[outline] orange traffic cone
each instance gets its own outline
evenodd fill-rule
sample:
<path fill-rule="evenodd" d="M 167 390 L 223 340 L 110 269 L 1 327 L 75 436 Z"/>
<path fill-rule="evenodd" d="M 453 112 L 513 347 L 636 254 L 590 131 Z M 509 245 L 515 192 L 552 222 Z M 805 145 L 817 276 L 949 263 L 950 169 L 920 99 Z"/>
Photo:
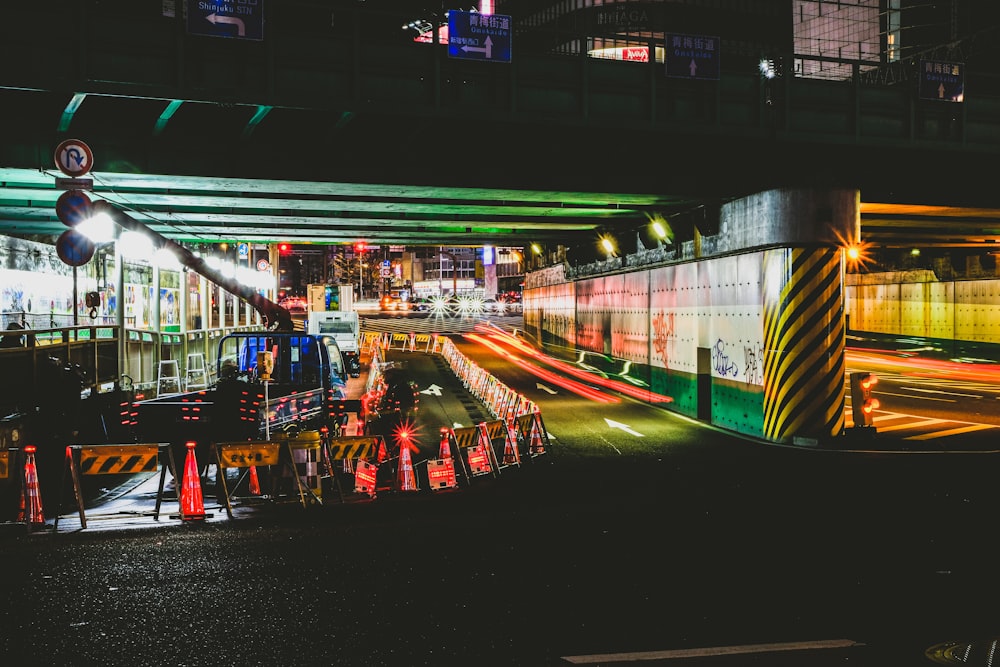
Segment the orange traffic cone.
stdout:
<path fill-rule="evenodd" d="M 256 466 L 250 466 L 249 477 L 249 489 L 251 494 L 257 496 L 261 495 L 261 491 Z"/>
<path fill-rule="evenodd" d="M 439 449 L 438 459 L 451 459 L 449 430 L 443 426 L 441 430 L 442 436 Z"/>
<path fill-rule="evenodd" d="M 388 455 L 385 444 L 384 440 L 380 438 L 379 444 L 379 448 L 377 452 L 376 458 L 376 462 L 380 464 L 384 462 L 388 459 Z"/>
<path fill-rule="evenodd" d="M 401 443 L 400 452 L 399 467 L 397 479 L 398 491 L 417 491 L 416 481 L 414 473 L 410 448 L 407 442 Z"/>
<path fill-rule="evenodd" d="M 34 458 L 36 447 L 28 444 L 25 448 L 26 458 L 24 468 L 24 484 L 22 488 L 21 503 L 18 521 L 34 525 L 43 525 L 45 521 L 43 512 L 36 466 Z"/>
<path fill-rule="evenodd" d="M 181 493 L 181 515 L 183 520 L 202 520 L 206 518 L 199 472 L 195 454 L 195 442 L 187 442 L 186 446 L 188 450 L 186 460 Z"/>

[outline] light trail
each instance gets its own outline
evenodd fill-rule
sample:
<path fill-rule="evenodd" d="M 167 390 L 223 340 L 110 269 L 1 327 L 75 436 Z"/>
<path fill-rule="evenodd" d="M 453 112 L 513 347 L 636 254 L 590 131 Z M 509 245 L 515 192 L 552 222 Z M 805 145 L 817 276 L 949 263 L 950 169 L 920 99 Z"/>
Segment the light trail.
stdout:
<path fill-rule="evenodd" d="M 523 370 L 588 399 L 603 403 L 620 403 L 618 397 L 610 396 L 581 383 L 566 378 L 527 362 L 494 342 L 478 334 L 469 333 L 463 336 L 467 339 L 482 345 L 502 357 L 506 358 Z"/>
<path fill-rule="evenodd" d="M 493 330 L 490 337 L 556 369 L 590 383 L 595 384 L 645 402 L 673 402 L 671 397 L 636 387 L 630 384 L 609 378 L 588 373 L 571 364 L 554 358 L 539 351 L 520 340 L 502 331 L 498 333 Z"/>

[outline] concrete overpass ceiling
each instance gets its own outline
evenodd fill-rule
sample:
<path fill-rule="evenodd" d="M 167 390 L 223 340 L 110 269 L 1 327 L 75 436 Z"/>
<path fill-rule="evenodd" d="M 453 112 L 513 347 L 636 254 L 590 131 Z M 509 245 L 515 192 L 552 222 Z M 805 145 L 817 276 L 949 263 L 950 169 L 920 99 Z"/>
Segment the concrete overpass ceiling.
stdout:
<path fill-rule="evenodd" d="M 268 40 L 253 43 L 186 35 L 180 19 L 165 16 L 167 3 L 85 2 L 58 13 L 38 3 L 17 3 L 6 9 L 1 53 L 9 65 L 0 75 L 0 234 L 54 237 L 66 229 L 55 217 L 53 148 L 64 138 L 86 140 L 95 153 L 95 196 L 115 201 L 175 240 L 275 240 L 306 243 L 351 243 L 359 238 L 395 244 L 461 245 L 592 244 L 605 231 L 636 242 L 652 216 L 674 218 L 681 229 L 694 211 L 771 187 L 859 187 L 864 202 L 862 238 L 886 248 L 924 242 L 986 243 L 1000 227 L 993 194 L 982 186 L 982 164 L 1000 152 L 1000 124 L 995 122 L 996 98 L 972 98 L 963 107 L 918 103 L 891 87 L 871 89 L 788 78 L 786 94 L 765 105 L 759 73 L 734 69 L 742 60 L 729 50 L 720 82 L 667 81 L 657 66 L 607 62 L 518 50 L 517 66 L 452 61 L 428 45 L 414 45 L 401 26 L 427 12 L 426 3 L 289 2 L 269 5 Z M 741 17 L 727 24 L 735 40 L 748 25 Z M 986 86 L 971 68 L 969 94 Z M 535 3 L 509 3 L 510 8 L 535 8 Z"/>

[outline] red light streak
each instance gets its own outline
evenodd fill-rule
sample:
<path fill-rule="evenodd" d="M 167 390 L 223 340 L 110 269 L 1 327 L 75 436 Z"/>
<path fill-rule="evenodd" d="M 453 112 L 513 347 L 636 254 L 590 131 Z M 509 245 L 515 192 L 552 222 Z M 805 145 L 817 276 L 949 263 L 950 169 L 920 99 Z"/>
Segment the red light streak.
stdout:
<path fill-rule="evenodd" d="M 499 355 L 507 358 L 520 368 L 534 375 L 591 400 L 603 403 L 616 403 L 620 402 L 619 398 L 604 394 L 599 391 L 529 363 L 515 356 L 495 343 L 477 334 L 466 334 L 465 338 L 481 344 Z"/>
<path fill-rule="evenodd" d="M 588 373 L 571 364 L 553 358 L 540 352 L 518 339 L 504 333 L 494 333 L 489 336 L 563 372 L 573 376 L 643 401 L 664 402 L 673 402 L 671 397 L 654 393 L 649 390 L 638 388 L 627 383 Z"/>

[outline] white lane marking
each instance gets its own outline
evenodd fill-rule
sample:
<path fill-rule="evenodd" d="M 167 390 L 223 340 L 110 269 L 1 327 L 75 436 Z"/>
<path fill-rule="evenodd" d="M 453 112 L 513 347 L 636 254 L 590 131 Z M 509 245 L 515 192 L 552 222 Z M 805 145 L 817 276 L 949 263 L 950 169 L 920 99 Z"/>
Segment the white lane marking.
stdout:
<path fill-rule="evenodd" d="M 823 640 L 807 642 L 797 642 L 713 647 L 645 652 L 567 656 L 560 658 L 574 664 L 595 664 L 617 662 L 653 660 L 667 660 L 729 655 L 764 653 L 783 651 L 818 650 L 825 650 L 857 647 L 865 645 L 851 640 L 842 639 L 840 640 Z"/>

